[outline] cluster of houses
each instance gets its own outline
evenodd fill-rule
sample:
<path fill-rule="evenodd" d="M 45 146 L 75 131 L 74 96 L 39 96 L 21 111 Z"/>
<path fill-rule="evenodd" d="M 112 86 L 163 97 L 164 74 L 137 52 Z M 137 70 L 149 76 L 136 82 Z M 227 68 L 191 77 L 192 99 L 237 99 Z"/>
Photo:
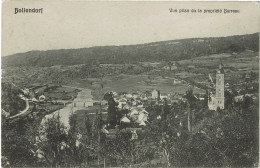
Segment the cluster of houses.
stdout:
<path fill-rule="evenodd" d="M 183 94 L 177 94 L 179 93 L 172 94 L 162 93 L 158 90 L 155 89 L 151 91 L 143 91 L 145 92 L 138 91 L 131 93 L 121 93 L 119 94 L 115 92 L 111 92 L 113 93 L 114 100 L 118 103 L 117 107 L 119 111 L 124 112 L 123 116 L 120 120 L 120 124 L 124 125 L 128 126 L 126 125 L 134 124 L 138 126 L 145 126 L 149 122 L 148 118 L 150 112 L 146 111 L 146 107 L 150 106 L 151 104 L 154 105 L 154 104 L 161 105 L 166 101 L 163 100 L 166 100 L 167 104 L 170 105 L 173 103 L 177 103 L 181 101 L 185 102 L 187 98 L 183 98 Z M 197 95 L 198 99 L 204 98 L 203 97 L 203 96 Z"/>
<path fill-rule="evenodd" d="M 118 111 L 122 114 L 120 120 L 120 125 L 116 126 L 116 128 L 111 129 L 111 127 L 108 131 L 107 126 L 109 125 L 104 124 L 102 129 L 100 130 L 105 134 L 110 137 L 115 137 L 116 132 L 118 131 L 118 127 L 124 128 L 124 130 L 130 130 L 132 133 L 132 139 L 137 139 L 137 136 L 136 131 L 138 130 L 142 130 L 142 126 L 143 127 L 150 123 L 149 122 L 149 111 L 146 110 L 148 106 L 153 105 L 163 105 L 166 101 L 168 105 L 170 105 L 174 103 L 182 102 L 186 102 L 187 100 L 184 94 L 177 94 L 179 93 L 171 94 L 162 93 L 158 90 L 155 89 L 151 91 L 135 91 L 131 93 L 119 93 L 112 91 L 113 97 L 115 101 L 118 105 L 117 104 Z M 204 95 L 200 94 L 196 94 L 193 96 L 199 100 L 204 100 Z M 157 119 L 160 119 L 161 116 L 158 116 Z"/>
<path fill-rule="evenodd" d="M 10 112 L 6 111 L 3 109 L 2 108 L 2 113 L 5 117 L 9 117 L 9 119 L 11 119 L 19 116 L 25 113 L 30 109 L 32 109 L 32 106 L 30 106 L 33 102 L 33 104 L 37 103 L 41 103 L 45 101 L 46 99 L 43 93 L 43 90 L 47 88 L 49 86 L 46 84 L 43 85 L 29 88 L 19 89 L 18 95 L 17 95 L 19 99 L 23 100 L 25 103 L 25 108 L 22 110 L 18 112 L 18 114 L 11 116 L 10 117 Z M 11 83 L 14 87 L 18 88 L 15 84 Z"/>
<path fill-rule="evenodd" d="M 26 97 L 29 98 L 29 101 L 34 102 L 44 102 L 46 98 L 44 94 L 44 90 L 49 86 L 46 84 L 38 86 L 35 87 L 20 89 L 21 93 Z"/>

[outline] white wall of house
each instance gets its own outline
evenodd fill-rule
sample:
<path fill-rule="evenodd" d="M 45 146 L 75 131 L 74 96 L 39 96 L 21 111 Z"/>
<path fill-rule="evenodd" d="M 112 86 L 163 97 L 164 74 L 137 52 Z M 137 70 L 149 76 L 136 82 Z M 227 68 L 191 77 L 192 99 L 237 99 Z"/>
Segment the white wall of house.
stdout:
<path fill-rule="evenodd" d="M 153 90 L 152 93 L 152 97 L 153 99 L 157 99 L 159 96 L 159 92 L 157 90 Z"/>

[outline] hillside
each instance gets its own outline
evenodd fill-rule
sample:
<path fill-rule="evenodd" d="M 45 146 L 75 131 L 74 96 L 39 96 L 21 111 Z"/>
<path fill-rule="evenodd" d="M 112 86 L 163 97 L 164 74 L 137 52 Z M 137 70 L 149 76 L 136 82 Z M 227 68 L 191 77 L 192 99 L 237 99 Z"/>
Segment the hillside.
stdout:
<path fill-rule="evenodd" d="M 259 33 L 256 33 L 248 35 L 241 35 L 225 37 L 203 38 L 197 38 L 177 40 L 157 42 L 136 45 L 114 46 L 104 46 L 87 48 L 73 49 L 50 50 L 46 51 L 31 51 L 24 53 L 19 53 L 4 57 L 2 59 L 3 66 L 38 66 L 47 67 L 55 65 L 69 65 L 86 64 L 109 63 L 119 64 L 124 63 L 133 63 L 141 61 L 148 61 L 152 62 L 157 61 L 173 61 L 187 59 L 206 55 L 224 53 L 240 52 L 246 49 L 255 51 L 259 51 Z"/>

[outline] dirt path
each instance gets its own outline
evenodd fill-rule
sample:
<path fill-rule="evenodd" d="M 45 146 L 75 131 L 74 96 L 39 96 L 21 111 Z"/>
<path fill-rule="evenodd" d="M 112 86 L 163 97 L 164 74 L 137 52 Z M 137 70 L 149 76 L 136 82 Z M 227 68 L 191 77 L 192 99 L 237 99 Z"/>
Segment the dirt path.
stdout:
<path fill-rule="evenodd" d="M 13 119 L 22 115 L 26 114 L 29 109 L 30 105 L 29 107 L 29 100 L 25 97 L 22 95 L 20 95 L 20 98 L 26 102 L 26 106 L 24 110 L 20 111 L 19 112 L 19 113 L 10 117 L 9 118 L 9 119 Z"/>

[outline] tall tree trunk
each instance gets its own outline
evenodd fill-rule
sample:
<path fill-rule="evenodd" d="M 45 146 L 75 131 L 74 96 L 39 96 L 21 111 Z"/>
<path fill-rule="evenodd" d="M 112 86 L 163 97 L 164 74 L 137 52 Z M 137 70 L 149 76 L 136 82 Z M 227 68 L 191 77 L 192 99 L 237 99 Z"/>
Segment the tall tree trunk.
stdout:
<path fill-rule="evenodd" d="M 192 117 L 189 101 L 188 103 L 188 130 L 191 134 L 192 132 Z"/>

